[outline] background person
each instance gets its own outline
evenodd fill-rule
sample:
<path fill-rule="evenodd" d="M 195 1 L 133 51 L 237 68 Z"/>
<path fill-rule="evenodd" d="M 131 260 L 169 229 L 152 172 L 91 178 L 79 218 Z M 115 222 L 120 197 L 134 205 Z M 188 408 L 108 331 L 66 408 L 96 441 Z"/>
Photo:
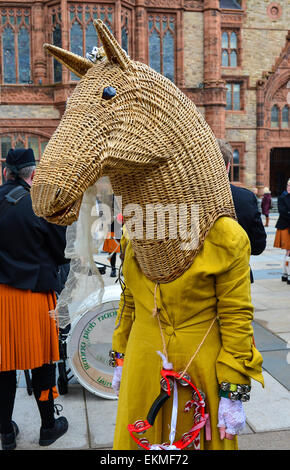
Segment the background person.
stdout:
<path fill-rule="evenodd" d="M 285 256 L 283 261 L 282 274 L 281 280 L 287 282 L 287 284 L 290 284 L 290 179 L 288 179 L 286 191 L 282 193 L 278 200 L 278 207 L 279 217 L 275 226 L 276 230 L 277 228 L 274 243 L 274 247 L 279 248 L 285 250 Z"/>
<path fill-rule="evenodd" d="M 270 191 L 268 187 L 265 187 L 264 190 L 263 199 L 262 197 L 261 206 L 262 213 L 266 218 L 265 228 L 269 226 L 269 212 L 272 207 L 271 191 Z"/>
<path fill-rule="evenodd" d="M 246 232 L 250 241 L 251 247 L 251 255 L 260 255 L 265 250 L 267 237 L 258 207 L 256 195 L 252 192 L 245 188 L 241 188 L 230 184 L 234 204 L 238 221 Z M 231 145 L 227 142 L 221 139 L 217 139 L 221 152 L 223 156 L 228 173 L 229 173 L 233 154 Z M 251 282 L 253 282 L 253 274 L 250 270 Z"/>
<path fill-rule="evenodd" d="M 30 188 L 35 172 L 35 161 L 32 149 L 12 149 L 8 152 L 4 174 L 6 181 L 0 188 L 0 224 L 1 228 L 0 247 L 0 345 L 1 349 L 0 368 L 0 419 L 2 448 L 7 451 L 16 448 L 16 436 L 19 430 L 16 423 L 12 421 L 12 417 L 16 392 L 16 370 L 31 370 L 33 390 L 41 418 L 39 445 L 49 445 L 66 432 L 69 425 L 65 417 L 54 418 L 54 400 L 57 395 L 56 386 L 56 367 L 54 362 L 59 360 L 58 330 L 55 321 L 48 313 L 55 309 L 56 300 L 55 293 L 59 286 L 58 266 L 63 264 L 67 261 L 64 256 L 65 240 L 65 228 L 56 226 L 37 217 L 33 212 L 30 194 Z"/>
<path fill-rule="evenodd" d="M 111 270 L 110 277 L 117 277 L 117 271 L 116 267 L 117 253 L 120 253 L 120 242 L 122 235 L 122 230 L 123 218 L 121 213 L 118 213 L 116 217 L 115 215 L 111 224 L 110 232 L 108 233 L 103 245 L 103 251 L 107 252 L 109 256 L 108 257 L 111 266 Z M 112 209 L 114 214 L 114 196 L 113 194 L 112 203 Z"/>

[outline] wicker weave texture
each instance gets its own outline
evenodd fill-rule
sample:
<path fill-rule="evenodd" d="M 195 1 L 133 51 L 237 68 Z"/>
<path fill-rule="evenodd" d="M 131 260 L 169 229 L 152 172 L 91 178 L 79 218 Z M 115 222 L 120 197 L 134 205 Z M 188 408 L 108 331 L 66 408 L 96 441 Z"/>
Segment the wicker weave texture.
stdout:
<path fill-rule="evenodd" d="M 48 144 L 37 170 L 32 189 L 32 199 L 35 212 L 49 221 L 65 225 L 73 222 L 78 216 L 82 196 L 88 187 L 103 175 L 109 176 L 115 195 L 122 195 L 123 206 L 136 203 L 142 210 L 143 239 L 132 240 L 135 255 L 141 269 L 148 278 L 157 282 L 169 282 L 180 276 L 190 265 L 201 248 L 208 232 L 217 218 L 223 216 L 236 218 L 227 174 L 222 156 L 213 133 L 196 107 L 171 81 L 157 73 L 146 65 L 129 59 L 102 22 L 97 20 L 96 27 L 106 53 L 106 58 L 94 64 L 85 63 L 82 57 L 77 65 L 76 56 L 66 51 L 47 50 L 72 70 L 76 70 L 82 77 L 69 100 L 61 122 Z M 146 239 L 145 234 L 151 223 L 153 232 L 157 232 L 158 217 L 146 218 L 146 206 L 159 203 L 163 207 L 171 204 L 177 208 L 184 204 L 188 209 L 186 229 L 190 230 L 191 225 L 190 210 L 193 204 L 199 207 L 199 231 L 197 245 L 194 249 L 180 249 L 185 237 L 179 232 L 174 240 L 169 237 L 169 219 L 166 218 L 166 235 L 164 239 Z M 116 96 L 109 100 L 102 99 L 103 89 L 108 86 L 116 88 Z"/>

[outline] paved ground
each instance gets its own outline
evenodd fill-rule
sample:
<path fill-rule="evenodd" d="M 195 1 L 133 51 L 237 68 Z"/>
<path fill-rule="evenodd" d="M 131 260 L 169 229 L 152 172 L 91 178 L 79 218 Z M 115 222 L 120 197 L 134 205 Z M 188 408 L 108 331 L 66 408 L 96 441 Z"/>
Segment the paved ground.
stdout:
<path fill-rule="evenodd" d="M 265 388 L 254 382 L 250 402 L 245 405 L 247 417 L 247 426 L 239 439 L 239 446 L 241 450 L 290 450 L 290 349 L 290 290 L 290 285 L 281 282 L 281 264 L 283 255 L 282 251 L 272 248 L 275 231 L 274 227 L 277 215 L 271 214 L 270 228 L 267 228 L 268 241 L 266 250 L 262 255 L 251 258 L 251 264 L 256 282 L 252 286 L 252 295 L 255 312 L 254 328 L 256 345 L 263 355 L 264 365 Z M 116 413 L 117 401 L 101 398 L 82 387 L 74 377 L 70 382 L 68 394 L 60 396 L 56 401 L 64 406 L 63 414 L 68 418 L 69 428 L 68 433 L 47 449 L 52 450 L 60 449 L 64 450 L 91 449 L 111 449 Z M 19 376 L 14 418 L 20 429 L 17 449 L 30 450 L 42 450 L 38 445 L 40 423 L 33 396 L 28 395 L 23 371 Z M 105 276 L 106 284 L 113 284 L 115 280 L 109 277 L 109 269 Z M 108 263 L 104 255 L 100 255 L 100 261 Z"/>

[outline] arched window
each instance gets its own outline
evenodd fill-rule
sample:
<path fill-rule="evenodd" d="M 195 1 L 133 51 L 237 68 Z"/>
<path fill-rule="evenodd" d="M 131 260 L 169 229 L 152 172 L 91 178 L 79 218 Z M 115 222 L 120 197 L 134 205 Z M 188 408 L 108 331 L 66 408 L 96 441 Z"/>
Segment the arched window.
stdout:
<path fill-rule="evenodd" d="M 230 61 L 231 67 L 237 67 L 237 55 L 236 51 L 231 51 L 230 57 Z"/>
<path fill-rule="evenodd" d="M 274 127 L 279 127 L 279 109 L 277 105 L 274 105 L 271 110 L 271 127 L 276 128 Z"/>
<path fill-rule="evenodd" d="M 22 8 L 2 8 L 0 18 L 1 19 L 0 34 L 2 37 L 2 57 L 3 71 L 2 82 L 5 84 L 25 84 L 30 83 L 31 78 L 30 75 L 30 10 Z"/>
<path fill-rule="evenodd" d="M 149 65 L 155 70 L 171 80 L 174 81 L 175 77 L 175 45 L 176 37 L 175 18 L 173 15 L 157 14 L 157 13 L 149 16 L 148 28 L 149 36 Z"/>
<path fill-rule="evenodd" d="M 222 66 L 225 67 L 237 67 L 238 65 L 238 34 L 236 31 L 226 30 L 222 32 Z"/>
<path fill-rule="evenodd" d="M 244 160 L 245 148 L 245 144 L 241 142 L 233 142 L 235 143 L 230 143 L 231 147 L 232 147 L 233 151 L 232 157 L 230 165 L 229 178 L 231 182 L 242 183 L 244 183 L 243 164 Z"/>
<path fill-rule="evenodd" d="M 237 34 L 234 32 L 233 31 L 230 35 L 230 48 L 233 49 L 237 49 Z"/>
<path fill-rule="evenodd" d="M 96 30 L 93 24 L 93 20 L 99 18 L 104 22 L 111 32 L 113 32 L 114 16 L 114 11 L 112 5 L 92 4 L 81 4 L 77 5 L 72 5 L 69 7 L 70 23 L 70 50 L 74 53 L 79 55 L 85 57 L 87 52 L 91 52 L 94 46 L 100 47 L 101 45 L 100 41 L 98 40 Z M 71 73 L 71 80 L 79 80 L 79 78 L 73 73 Z"/>
<path fill-rule="evenodd" d="M 222 66 L 227 67 L 229 66 L 229 58 L 227 50 L 223 50 L 222 53 Z"/>
<path fill-rule="evenodd" d="M 222 48 L 224 49 L 228 49 L 229 43 L 228 37 L 228 33 L 227 32 L 223 32 L 222 35 Z"/>
<path fill-rule="evenodd" d="M 61 18 L 60 7 L 54 7 L 52 10 L 52 16 L 51 14 L 52 24 L 52 40 L 54 45 L 60 47 L 62 47 L 62 41 L 61 22 Z M 53 83 L 57 83 L 62 81 L 62 65 L 60 62 L 53 58 Z"/>
<path fill-rule="evenodd" d="M 288 128 L 289 126 L 289 107 L 286 105 L 285 105 L 282 110 L 282 128 Z"/>
<path fill-rule="evenodd" d="M 131 10 L 128 9 L 124 7 L 122 7 L 121 12 L 121 44 L 123 49 L 129 54 L 130 54 L 129 47 L 129 30 L 131 22 Z"/>

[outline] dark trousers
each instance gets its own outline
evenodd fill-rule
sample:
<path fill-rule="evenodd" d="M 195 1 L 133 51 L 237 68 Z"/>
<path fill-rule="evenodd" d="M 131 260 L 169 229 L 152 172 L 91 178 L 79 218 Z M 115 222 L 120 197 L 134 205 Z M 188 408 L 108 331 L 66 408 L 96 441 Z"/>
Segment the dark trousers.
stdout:
<path fill-rule="evenodd" d="M 116 264 L 116 256 L 117 256 L 116 252 L 114 253 L 113 254 L 110 259 L 111 268 L 115 268 Z"/>
<path fill-rule="evenodd" d="M 56 368 L 55 364 L 44 364 L 43 366 L 31 370 L 32 378 L 32 386 L 34 395 L 40 414 L 42 427 L 46 429 L 54 426 L 55 419 L 54 416 L 54 403 L 52 389 L 56 383 Z M 0 419 L 1 433 L 5 434 L 14 431 L 11 423 L 16 393 L 16 370 L 0 372 Z M 49 389 L 48 400 L 40 401 L 41 392 Z"/>

